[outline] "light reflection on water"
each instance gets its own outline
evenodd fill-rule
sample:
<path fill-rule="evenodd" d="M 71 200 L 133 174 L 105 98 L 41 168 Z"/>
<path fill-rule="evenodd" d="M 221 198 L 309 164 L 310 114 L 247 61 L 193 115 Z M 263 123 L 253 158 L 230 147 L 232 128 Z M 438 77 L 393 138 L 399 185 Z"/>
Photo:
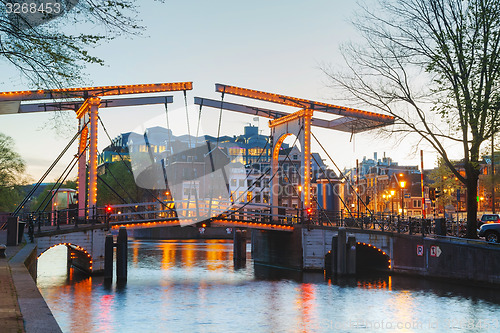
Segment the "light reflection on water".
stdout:
<path fill-rule="evenodd" d="M 246 268 L 234 269 L 232 254 L 232 243 L 225 241 L 143 241 L 131 240 L 129 244 L 129 274 L 126 286 L 105 285 L 101 276 L 87 277 L 74 270 L 66 271 L 66 249 L 61 246 L 50 250 L 39 258 L 38 286 L 64 332 L 267 332 L 394 331 L 444 332 L 451 330 L 473 332 L 500 331 L 500 291 L 397 276 L 372 277 L 360 279 L 351 278 L 332 280 L 319 273 L 303 273 L 290 270 L 278 270 L 253 264 L 248 251 Z"/>

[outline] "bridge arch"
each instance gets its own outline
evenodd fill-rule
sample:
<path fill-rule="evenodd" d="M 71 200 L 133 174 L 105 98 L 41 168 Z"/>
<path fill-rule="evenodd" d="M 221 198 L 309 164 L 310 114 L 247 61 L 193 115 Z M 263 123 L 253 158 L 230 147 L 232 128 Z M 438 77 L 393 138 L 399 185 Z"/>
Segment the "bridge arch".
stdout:
<path fill-rule="evenodd" d="M 84 247 L 72 243 L 66 242 L 62 242 L 60 243 L 51 245 L 50 247 L 43 249 L 36 254 L 38 254 L 37 259 L 49 250 L 56 247 L 61 246 L 65 246 L 68 252 L 67 255 L 67 263 L 68 267 L 73 266 L 89 274 L 93 272 L 93 265 L 94 261 L 91 253 L 87 251 Z"/>
<path fill-rule="evenodd" d="M 37 236 L 35 239 L 37 244 L 37 256 L 39 256 L 47 250 L 58 245 L 65 245 L 68 249 L 68 263 L 90 274 L 104 270 L 104 251 L 105 239 L 107 231 L 103 229 L 84 230 L 83 228 L 78 231 L 74 231 L 65 233 L 59 233 L 55 232 Z"/>
<path fill-rule="evenodd" d="M 269 122 L 272 137 L 273 147 L 272 151 L 271 174 L 273 176 L 277 173 L 279 166 L 279 151 L 285 139 L 291 135 L 295 135 L 301 147 L 300 154 L 300 160 L 301 164 L 300 171 L 300 184 L 303 190 L 301 192 L 301 201 L 305 210 L 311 206 L 310 199 L 311 165 L 310 146 L 311 148 L 311 136 L 310 132 L 313 110 L 304 109 Z M 279 177 L 273 177 L 271 181 L 271 205 L 275 207 L 273 214 L 277 215 L 279 190 Z"/>
<path fill-rule="evenodd" d="M 390 257 L 388 253 L 372 244 L 358 241 L 356 245 L 356 272 L 361 273 L 373 271 L 389 271 L 391 268 L 391 261 Z"/>

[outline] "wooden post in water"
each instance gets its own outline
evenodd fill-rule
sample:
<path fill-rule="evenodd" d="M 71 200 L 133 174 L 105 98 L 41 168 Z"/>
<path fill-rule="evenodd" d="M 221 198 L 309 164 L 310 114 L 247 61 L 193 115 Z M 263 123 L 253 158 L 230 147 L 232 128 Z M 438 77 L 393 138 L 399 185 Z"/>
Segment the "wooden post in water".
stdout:
<path fill-rule="evenodd" d="M 346 229 L 342 227 L 338 229 L 338 234 L 337 255 L 337 274 L 342 275 L 346 274 L 347 273 L 346 252 Z"/>
<path fill-rule="evenodd" d="M 247 231 L 245 230 L 235 228 L 234 230 L 233 243 L 233 259 L 235 266 L 236 267 L 244 265 L 246 262 L 246 245 Z"/>
<path fill-rule="evenodd" d="M 352 275 L 356 274 L 356 240 L 354 236 L 349 236 L 347 240 L 346 255 L 346 259 L 347 265 L 346 270 L 347 274 Z"/>
<path fill-rule="evenodd" d="M 113 260 L 114 244 L 113 235 L 109 234 L 107 234 L 105 240 L 104 266 L 104 278 L 105 282 L 110 282 L 112 281 L 113 271 Z"/>
<path fill-rule="evenodd" d="M 118 234 L 116 248 L 117 248 L 116 253 L 116 272 L 117 282 L 126 282 L 127 278 L 127 258 L 128 246 L 127 241 L 128 243 L 127 231 L 125 227 L 120 227 Z"/>
<path fill-rule="evenodd" d="M 331 256 L 331 271 L 332 275 L 337 273 L 337 261 L 338 241 L 338 236 L 334 236 L 332 237 Z"/>

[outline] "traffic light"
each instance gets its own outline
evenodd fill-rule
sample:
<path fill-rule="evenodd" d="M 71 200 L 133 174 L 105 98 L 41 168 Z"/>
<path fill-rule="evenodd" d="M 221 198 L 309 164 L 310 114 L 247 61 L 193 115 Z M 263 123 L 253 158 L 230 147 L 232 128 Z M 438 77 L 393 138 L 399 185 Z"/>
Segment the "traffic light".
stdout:
<path fill-rule="evenodd" d="M 312 207 L 308 207 L 310 208 L 307 208 L 306 212 L 308 216 L 311 216 L 313 212 L 313 211 Z"/>
<path fill-rule="evenodd" d="M 441 190 L 436 189 L 435 192 L 435 197 L 436 199 L 441 196 L 442 192 L 441 194 Z"/>
<path fill-rule="evenodd" d="M 436 199 L 436 192 L 435 188 L 429 188 L 429 198 L 431 201 L 435 201 Z"/>
<path fill-rule="evenodd" d="M 201 228 L 205 228 L 210 227 L 210 222 L 208 221 L 202 221 L 204 222 L 200 222 L 196 223 L 196 227 Z"/>
<path fill-rule="evenodd" d="M 368 205 L 369 205 L 369 204 L 371 200 L 370 196 L 367 195 L 366 197 L 365 204 Z"/>
<path fill-rule="evenodd" d="M 105 208 L 105 223 L 109 223 L 110 219 L 110 215 L 112 212 L 112 207 L 110 205 L 106 205 Z"/>

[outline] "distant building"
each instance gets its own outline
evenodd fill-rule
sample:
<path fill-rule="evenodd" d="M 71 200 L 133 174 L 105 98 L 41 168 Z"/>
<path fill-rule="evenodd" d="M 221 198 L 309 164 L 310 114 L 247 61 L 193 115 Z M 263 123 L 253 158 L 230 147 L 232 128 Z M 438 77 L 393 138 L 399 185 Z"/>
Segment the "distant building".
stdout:
<path fill-rule="evenodd" d="M 166 182 L 172 195 L 185 200 L 195 197 L 218 197 L 213 193 L 227 193 L 227 188 L 209 188 L 203 175 L 210 173 L 214 168 L 213 163 L 227 165 L 227 179 L 232 201 L 236 203 L 248 202 L 266 204 L 270 203 L 270 182 L 273 177 L 270 173 L 272 147 L 269 137 L 259 134 L 257 126 L 245 126 L 243 135 L 236 136 L 224 136 L 217 138 L 209 135 L 197 137 L 187 135 L 175 136 L 170 129 L 159 127 L 147 128 L 144 134 L 130 132 L 121 134 L 113 140 L 111 145 L 105 148 L 99 158 L 98 172 L 102 173 L 106 172 L 106 166 L 122 159 L 132 162 L 137 186 L 158 189 L 164 187 Z M 297 147 L 290 147 L 286 144 L 282 144 L 279 156 L 280 172 L 275 176 L 280 182 L 279 206 L 301 208 L 299 183 L 300 185 L 301 153 Z M 328 197 L 323 189 L 321 203 L 316 198 L 316 180 L 328 177 L 336 179 L 335 173 L 327 168 L 319 154 L 313 152 L 311 161 L 312 181 L 311 193 L 313 206 L 322 208 L 339 206 L 333 196 L 338 196 L 336 191 L 331 191 Z M 224 185 L 225 182 L 217 181 L 218 186 Z M 214 169 L 221 169 L 220 165 Z"/>
<path fill-rule="evenodd" d="M 374 153 L 374 159 L 366 159 L 366 156 L 358 165 L 358 170 L 354 168 L 344 171 L 345 181 L 343 184 L 343 199 L 345 203 L 345 209 L 354 213 L 367 214 L 371 212 L 373 213 L 389 215 L 422 216 L 423 214 L 421 183 L 420 182 L 420 172 L 418 166 L 401 166 L 390 158 L 385 156 L 381 159 L 377 159 L 377 153 Z M 426 212 L 430 212 L 430 205 L 429 205 Z M 400 187 L 404 183 L 404 188 Z"/>

